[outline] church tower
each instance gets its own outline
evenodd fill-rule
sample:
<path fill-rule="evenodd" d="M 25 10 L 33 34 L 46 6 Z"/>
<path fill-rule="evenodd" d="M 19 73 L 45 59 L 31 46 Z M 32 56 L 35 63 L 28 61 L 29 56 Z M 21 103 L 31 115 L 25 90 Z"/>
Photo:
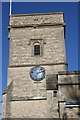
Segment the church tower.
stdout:
<path fill-rule="evenodd" d="M 10 48 L 8 74 L 8 80 L 6 92 L 3 95 L 3 118 L 57 118 L 59 117 L 58 104 L 58 79 L 57 75 L 59 71 L 65 71 L 67 70 L 66 57 L 65 51 L 64 32 L 65 24 L 64 20 L 64 16 L 62 12 L 58 12 L 60 13 L 34 14 L 10 15 Z"/>

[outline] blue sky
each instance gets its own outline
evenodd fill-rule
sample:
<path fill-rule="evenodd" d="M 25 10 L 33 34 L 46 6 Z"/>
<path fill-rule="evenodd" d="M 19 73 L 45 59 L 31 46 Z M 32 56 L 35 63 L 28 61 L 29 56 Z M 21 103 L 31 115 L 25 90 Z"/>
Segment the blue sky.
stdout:
<path fill-rule="evenodd" d="M 56 12 L 64 12 L 64 17 L 66 25 L 66 37 L 65 41 L 66 47 L 66 55 L 68 66 L 68 70 L 72 71 L 74 70 L 78 70 L 78 3 L 74 2 L 76 3 L 70 2 L 69 3 L 63 2 L 65 3 L 59 2 L 51 2 L 53 3 L 45 2 L 40 3 L 38 2 L 39 3 L 34 2 L 32 3 L 27 2 L 23 3 L 18 2 L 14 2 L 12 5 L 12 14 L 20 14 L 35 13 L 39 13 Z M 7 73 L 9 58 L 9 47 L 8 32 L 8 28 L 7 30 L 9 23 L 9 2 L 3 2 L 2 5 L 2 92 L 5 89 L 7 81 Z M 1 48 L 0 46 L 0 50 L 1 52 Z M 1 40 L 0 43 L 1 45 Z M 1 69 L 1 64 L 0 67 Z"/>

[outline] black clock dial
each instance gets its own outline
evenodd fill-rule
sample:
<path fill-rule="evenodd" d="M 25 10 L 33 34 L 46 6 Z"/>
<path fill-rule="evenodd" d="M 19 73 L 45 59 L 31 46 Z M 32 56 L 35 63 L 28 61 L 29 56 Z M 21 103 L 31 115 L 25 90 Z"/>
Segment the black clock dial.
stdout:
<path fill-rule="evenodd" d="M 41 80 L 45 78 L 45 69 L 44 68 L 40 66 L 36 66 L 36 67 L 31 68 L 30 73 L 30 77 L 34 80 L 40 81 Z"/>

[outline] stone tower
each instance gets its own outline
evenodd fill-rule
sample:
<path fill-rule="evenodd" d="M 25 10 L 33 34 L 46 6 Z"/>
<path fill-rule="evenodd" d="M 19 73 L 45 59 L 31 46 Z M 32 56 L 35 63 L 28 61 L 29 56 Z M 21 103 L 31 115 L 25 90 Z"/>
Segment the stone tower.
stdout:
<path fill-rule="evenodd" d="M 67 70 L 66 57 L 65 53 L 64 32 L 65 24 L 64 20 L 64 16 L 62 12 L 57 13 L 37 14 L 10 15 L 10 48 L 8 74 L 8 79 L 7 88 L 5 92 L 3 94 L 3 118 L 57 118 L 59 117 L 58 104 L 58 79 L 57 75 L 59 71 L 65 71 Z M 39 80 L 35 78 L 35 80 L 31 78 L 31 70 L 35 68 L 39 68 L 43 68 L 45 72 L 43 77 Z M 39 72 L 39 76 L 40 78 L 43 74 Z"/>

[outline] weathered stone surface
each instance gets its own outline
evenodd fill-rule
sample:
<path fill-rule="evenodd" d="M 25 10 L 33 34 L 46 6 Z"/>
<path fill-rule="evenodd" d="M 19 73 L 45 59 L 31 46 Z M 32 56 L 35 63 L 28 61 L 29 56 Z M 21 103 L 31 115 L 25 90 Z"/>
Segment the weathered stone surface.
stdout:
<path fill-rule="evenodd" d="M 69 118 L 78 119 L 79 119 L 78 112 L 79 114 L 79 108 L 78 107 L 75 107 L 71 108 L 66 108 L 67 117 Z"/>
<path fill-rule="evenodd" d="M 3 96 L 2 109 L 2 117 L 5 118 L 6 118 L 6 94 L 3 95 Z"/>
<path fill-rule="evenodd" d="M 78 106 L 77 104 L 72 104 L 74 100 L 77 101 L 79 101 L 80 99 L 80 72 L 75 72 L 71 71 L 73 72 L 60 72 L 58 76 L 58 91 L 59 95 L 58 93 L 58 98 L 60 105 L 60 117 L 63 117 L 63 114 L 66 113 L 68 119 L 69 118 L 76 118 L 76 119 L 80 117 L 78 116 L 79 108 L 80 104 L 78 102 Z M 70 101 L 69 105 L 68 106 L 67 108 L 66 103 L 68 101 Z M 63 103 L 60 102 L 64 101 L 63 102 Z"/>
<path fill-rule="evenodd" d="M 65 75 L 67 74 L 63 75 L 58 75 L 58 86 L 59 90 L 58 88 L 59 92 L 59 99 L 60 101 L 68 99 L 72 99 L 69 97 L 72 97 L 73 95 L 70 94 L 77 94 L 78 94 L 79 97 L 80 96 L 79 93 L 80 93 L 79 87 L 80 85 L 80 78 L 79 80 L 80 74 L 71 74 Z M 74 95 L 74 97 L 75 99 L 76 96 Z M 78 93 L 75 93 L 76 91 Z M 74 92 L 74 93 L 73 93 L 73 92 Z"/>
<path fill-rule="evenodd" d="M 49 13 L 47 14 L 42 14 L 22 15 L 16 15 L 10 16 L 10 53 L 9 57 L 10 57 L 9 61 L 8 74 L 8 80 L 6 92 L 3 95 L 3 115 L 2 113 L 3 118 L 58 118 L 63 116 L 64 110 L 66 110 L 67 115 L 71 117 L 72 112 L 74 112 L 73 113 L 78 110 L 75 110 L 71 112 L 67 107 L 66 109 L 64 104 L 64 102 L 70 98 L 67 93 L 70 91 L 68 91 L 71 87 L 75 87 L 78 90 L 80 87 L 77 85 L 72 85 L 75 84 L 79 84 L 80 82 L 78 78 L 79 77 L 80 79 L 80 77 L 79 73 L 71 73 L 67 72 L 66 56 L 65 52 L 64 31 L 64 22 L 63 13 Z M 30 69 L 36 65 L 39 65 L 45 68 L 45 78 L 41 81 L 38 83 L 32 80 L 30 76 Z M 33 47 L 36 42 L 40 43 L 41 48 L 41 52 L 40 56 L 34 56 L 34 52 Z M 49 83 L 53 85 L 53 84 L 57 84 L 57 89 L 47 89 L 47 84 L 50 84 Z M 56 74 L 56 80 L 54 77 Z M 49 82 L 50 79 L 51 83 Z"/>
<path fill-rule="evenodd" d="M 48 117 L 47 110 L 47 101 L 45 100 L 35 100 L 33 101 L 15 101 L 11 102 L 11 115 L 12 113 L 11 117 L 13 118 L 17 118 L 19 116 L 21 118 L 41 118 L 39 117 L 43 118 L 46 117 L 44 118 Z"/>
<path fill-rule="evenodd" d="M 51 26 L 53 27 L 44 27 L 33 29 L 35 28 L 21 28 L 17 29 L 13 28 L 10 30 L 11 37 L 10 44 L 10 58 L 9 63 L 10 67 L 12 65 L 16 66 L 14 65 L 20 65 L 41 64 L 58 63 L 66 63 L 65 53 L 64 42 L 64 28 L 59 26 L 60 27 L 55 27 Z M 43 55 L 41 57 L 37 57 L 36 59 L 36 57 L 31 55 L 33 45 L 32 47 L 32 45 L 28 45 L 31 38 L 32 39 L 34 37 L 34 35 L 36 40 L 38 36 L 38 39 L 41 39 L 41 37 L 44 41 L 45 39 L 46 44 L 43 44 Z"/>
<path fill-rule="evenodd" d="M 30 69 L 33 67 L 18 67 L 14 68 L 9 68 L 8 71 L 8 86 L 12 80 L 13 82 L 13 89 L 12 94 L 13 96 L 26 97 L 33 97 L 37 96 L 37 89 L 39 92 L 39 96 L 43 96 L 46 97 L 46 75 L 45 77 L 41 82 L 37 84 L 37 83 L 30 78 Z M 56 65 L 52 66 L 41 66 L 45 68 L 46 74 L 47 75 L 57 74 L 58 72 L 58 71 L 62 70 L 62 72 L 65 68 L 65 65 Z M 54 81 L 54 78 L 53 79 Z"/>
<path fill-rule="evenodd" d="M 37 25 L 45 24 L 49 24 L 53 23 L 56 24 L 56 23 L 61 24 L 62 23 L 63 24 L 64 23 L 63 14 L 64 13 L 49 13 L 47 14 L 34 14 L 30 15 L 32 14 L 18 15 L 12 15 L 10 18 L 10 25 L 13 26 L 18 26 L 16 27 L 20 26 L 31 25 L 29 26 L 34 25 L 39 24 Z"/>

